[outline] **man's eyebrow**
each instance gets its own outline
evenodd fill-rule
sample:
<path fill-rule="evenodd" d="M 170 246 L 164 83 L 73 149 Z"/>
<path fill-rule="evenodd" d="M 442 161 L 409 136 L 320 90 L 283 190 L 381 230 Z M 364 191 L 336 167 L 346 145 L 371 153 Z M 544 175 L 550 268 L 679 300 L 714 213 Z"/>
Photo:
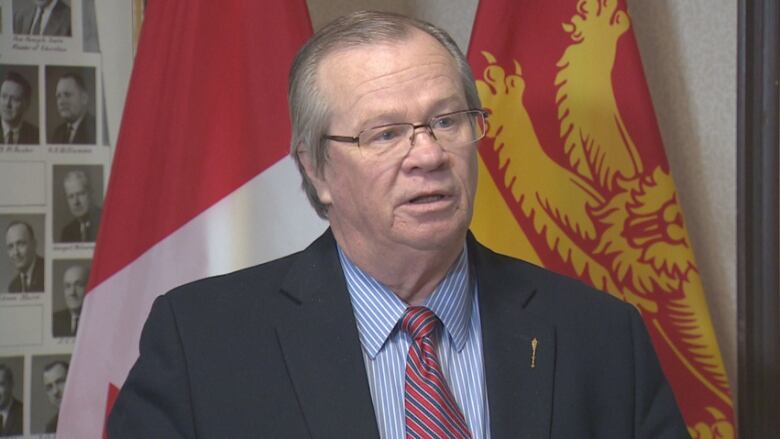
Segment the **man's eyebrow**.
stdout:
<path fill-rule="evenodd" d="M 362 130 L 381 125 L 395 123 L 410 123 L 427 122 L 430 118 L 447 112 L 465 109 L 467 106 L 461 96 L 454 94 L 436 101 L 430 106 L 423 120 L 410 120 L 406 115 L 409 110 L 400 108 L 385 110 L 362 121 L 358 125 L 358 130 Z"/>

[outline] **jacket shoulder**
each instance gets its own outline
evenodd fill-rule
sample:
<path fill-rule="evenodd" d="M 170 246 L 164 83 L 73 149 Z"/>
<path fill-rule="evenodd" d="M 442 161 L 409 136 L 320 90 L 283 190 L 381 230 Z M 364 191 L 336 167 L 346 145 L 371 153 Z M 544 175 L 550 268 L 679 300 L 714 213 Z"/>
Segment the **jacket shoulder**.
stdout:
<path fill-rule="evenodd" d="M 577 279 L 557 273 L 524 260 L 497 253 L 476 242 L 477 263 L 491 268 L 482 271 L 499 278 L 502 284 L 517 285 L 531 291 L 528 301 L 528 309 L 560 316 L 564 319 L 574 316 L 597 319 L 605 314 L 625 316 L 626 312 L 635 312 L 634 307 L 607 292 L 599 290 Z"/>

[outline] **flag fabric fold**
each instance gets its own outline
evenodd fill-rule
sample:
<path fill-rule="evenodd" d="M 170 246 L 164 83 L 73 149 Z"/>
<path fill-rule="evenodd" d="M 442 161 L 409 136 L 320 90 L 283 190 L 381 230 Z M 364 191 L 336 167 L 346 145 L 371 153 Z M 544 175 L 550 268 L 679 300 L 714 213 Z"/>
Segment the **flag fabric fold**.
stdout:
<path fill-rule="evenodd" d="M 480 151 L 480 177 L 472 229 L 483 243 L 501 252 L 519 257 L 581 280 L 634 305 L 639 308 L 693 438 L 735 437 L 733 406 L 722 358 L 717 344 L 701 282 L 642 69 L 630 17 L 624 0 L 482 0 L 478 8 L 468 54 L 483 105 L 490 112 L 488 132 Z"/>
<path fill-rule="evenodd" d="M 139 334 L 154 297 L 181 283 L 267 261 L 302 247 L 324 228 L 300 190 L 300 176 L 288 155 L 290 132 L 286 98 L 288 68 L 297 50 L 311 34 L 311 26 L 304 0 L 274 2 L 197 0 L 185 2 L 150 1 L 148 5 L 125 108 L 113 165 L 85 304 L 60 416 L 58 438 L 101 438 L 111 404 L 137 356 Z"/>

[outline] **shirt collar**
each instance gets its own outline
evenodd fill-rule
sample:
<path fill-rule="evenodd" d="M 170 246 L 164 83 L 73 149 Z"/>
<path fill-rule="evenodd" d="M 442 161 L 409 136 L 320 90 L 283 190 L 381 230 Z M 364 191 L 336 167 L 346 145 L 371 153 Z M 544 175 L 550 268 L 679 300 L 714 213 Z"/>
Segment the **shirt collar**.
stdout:
<path fill-rule="evenodd" d="M 9 131 L 11 132 L 18 133 L 20 129 L 21 125 L 21 121 L 17 126 L 11 126 L 10 124 L 3 120 L 4 121 L 0 121 L 2 124 L 2 132 L 5 136 Z"/>
<path fill-rule="evenodd" d="M 72 122 L 68 122 L 68 126 L 71 128 L 71 132 L 68 133 L 69 136 L 78 129 L 83 120 L 86 115 L 85 111 L 78 119 Z"/>
<path fill-rule="evenodd" d="M 43 13 L 50 13 L 56 5 L 57 4 L 59 0 L 53 0 L 46 6 L 42 9 L 43 11 Z"/>
<path fill-rule="evenodd" d="M 339 246 L 338 249 L 339 258 L 344 272 L 356 319 L 362 347 L 369 356 L 374 359 L 393 332 L 408 305 L 383 284 L 362 270 L 349 259 Z M 469 325 L 472 313 L 473 293 L 466 246 L 447 274 L 424 304 L 440 318 L 455 350 L 462 351 L 469 335 Z"/>
<path fill-rule="evenodd" d="M 33 272 L 35 268 L 37 257 L 34 257 L 32 262 L 28 268 L 25 272 L 26 277 L 25 281 L 27 282 L 28 286 L 31 286 Z"/>

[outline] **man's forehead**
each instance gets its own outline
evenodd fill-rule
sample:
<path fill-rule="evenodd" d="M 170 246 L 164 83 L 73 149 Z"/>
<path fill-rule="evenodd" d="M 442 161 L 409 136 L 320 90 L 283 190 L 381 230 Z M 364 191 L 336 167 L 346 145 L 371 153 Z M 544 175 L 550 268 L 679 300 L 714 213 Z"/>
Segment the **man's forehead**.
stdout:
<path fill-rule="evenodd" d="M 48 370 L 42 372 L 45 380 L 48 376 L 50 380 L 51 379 L 55 379 L 63 376 L 65 371 L 65 367 L 61 364 L 57 363 Z"/>
<path fill-rule="evenodd" d="M 363 110 L 378 106 L 383 108 L 395 105 L 405 106 L 406 102 L 390 102 L 400 93 L 407 92 L 411 89 L 422 92 L 414 95 L 421 101 L 426 97 L 436 101 L 442 100 L 465 99 L 458 80 L 458 73 L 455 61 L 450 53 L 433 37 L 419 30 L 414 30 L 404 39 L 397 41 L 385 41 L 341 49 L 328 55 L 321 65 L 318 77 L 320 87 L 331 105 L 342 106 L 341 110 Z"/>
<path fill-rule="evenodd" d="M 71 266 L 65 271 L 64 278 L 69 279 L 76 278 L 76 280 L 80 279 L 84 277 L 85 270 L 83 267 L 79 266 Z"/>
<path fill-rule="evenodd" d="M 7 79 L 3 81 L 2 80 L 2 84 L 0 84 L 0 89 L 7 92 L 8 91 L 15 91 L 21 93 L 22 89 L 22 85 L 14 81 Z"/>
<path fill-rule="evenodd" d="M 71 77 L 64 77 L 59 79 L 57 83 L 57 88 L 67 88 L 75 90 L 80 90 L 80 88 L 77 83 L 76 80 Z"/>
<path fill-rule="evenodd" d="M 66 191 L 72 191 L 74 192 L 84 190 L 86 187 L 86 183 L 82 179 L 76 178 L 67 178 L 64 182 L 64 186 Z"/>
<path fill-rule="evenodd" d="M 28 239 L 30 238 L 28 231 L 26 226 L 22 224 L 15 224 L 9 227 L 6 235 L 9 240 Z"/>

